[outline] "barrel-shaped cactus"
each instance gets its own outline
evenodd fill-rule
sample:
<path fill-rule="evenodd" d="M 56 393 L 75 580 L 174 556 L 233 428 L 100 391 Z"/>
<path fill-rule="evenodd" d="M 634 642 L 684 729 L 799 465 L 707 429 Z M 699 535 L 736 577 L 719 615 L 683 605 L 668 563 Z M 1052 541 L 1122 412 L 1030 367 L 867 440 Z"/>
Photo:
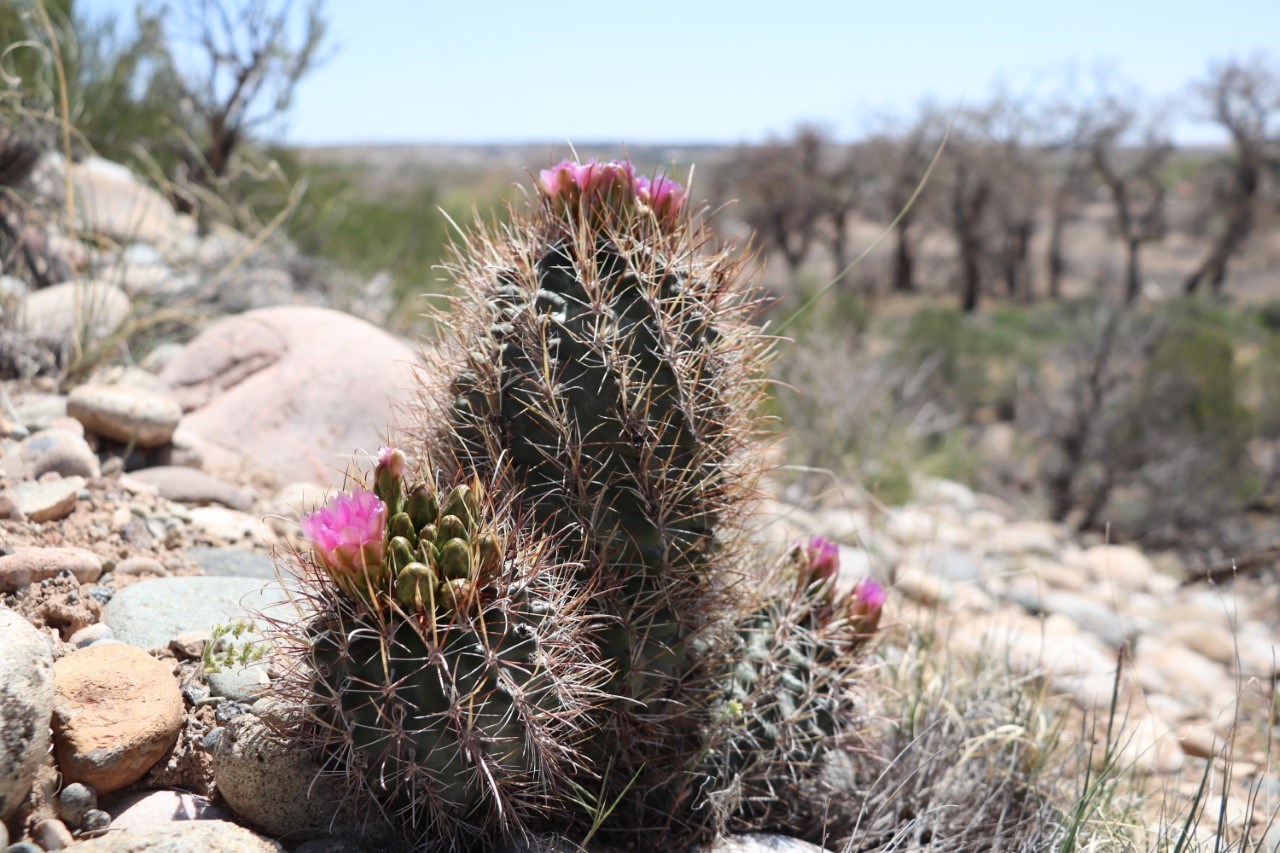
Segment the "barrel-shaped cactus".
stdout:
<path fill-rule="evenodd" d="M 637 178 L 629 163 L 564 163 L 542 174 L 540 193 L 530 210 L 514 211 L 508 224 L 468 237 L 452 268 L 460 293 L 458 308 L 444 318 L 450 329 L 428 376 L 426 428 L 435 434 L 427 453 L 497 482 L 544 535 L 554 537 L 560 561 L 579 565 L 573 579 L 601 620 L 591 639 L 601 661 L 613 673 L 607 689 L 618 699 L 594 740 L 594 755 L 613 770 L 603 795 L 646 788 L 638 774 L 672 783 L 698 750 L 704 707 L 694 695 L 706 680 L 695 647 L 704 646 L 727 611 L 742 539 L 738 528 L 758 480 L 759 401 L 770 343 L 749 321 L 760 302 L 742 278 L 740 261 L 729 253 L 704 251 L 709 234 L 685 206 L 683 189 L 665 177 Z"/>
<path fill-rule="evenodd" d="M 425 482 L 402 488 L 403 453 L 384 451 L 371 490 L 344 495 L 302 521 L 313 554 L 298 557 L 312 614 L 283 633 L 298 665 L 283 689 L 303 710 L 294 732 L 329 768 L 341 774 L 419 848 L 472 849 L 518 835 L 546 811 L 565 811 L 566 775 L 582 773 L 580 717 L 592 707 L 601 671 L 588 660 L 579 610 L 545 548 L 529 540 L 475 480 L 441 490 Z"/>

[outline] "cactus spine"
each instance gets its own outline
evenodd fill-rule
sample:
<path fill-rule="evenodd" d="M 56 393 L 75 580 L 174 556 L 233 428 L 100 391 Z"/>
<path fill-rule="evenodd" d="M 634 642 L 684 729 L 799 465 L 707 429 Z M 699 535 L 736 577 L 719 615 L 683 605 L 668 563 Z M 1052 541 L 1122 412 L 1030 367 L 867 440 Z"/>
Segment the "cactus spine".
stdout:
<path fill-rule="evenodd" d="M 556 538 L 561 561 L 580 565 L 574 581 L 605 621 L 591 636 L 600 658 L 613 674 L 607 688 L 619 699 L 595 740 L 597 757 L 611 759 L 615 777 L 605 786 L 606 795 L 632 783 L 639 768 L 671 780 L 697 750 L 701 708 L 689 701 L 700 667 L 693 645 L 706 642 L 735 577 L 740 517 L 754 489 L 759 468 L 751 456 L 758 428 L 756 410 L 769 343 L 746 322 L 758 304 L 728 253 L 705 254 L 706 230 L 683 209 L 667 179 L 636 179 L 629 164 L 563 164 L 543 174 L 543 193 L 536 207 L 497 232 L 472 238 L 453 266 L 463 302 L 451 319 L 453 336 L 430 375 L 449 378 L 449 384 L 427 396 L 437 405 L 427 423 L 445 423 L 430 455 L 454 460 L 501 485 L 545 534 Z"/>
<path fill-rule="evenodd" d="M 440 491 L 422 481 L 405 491 L 388 452 L 375 476 L 375 492 L 358 492 L 347 504 L 310 518 L 316 557 L 300 557 L 313 614 L 291 638 L 297 667 L 284 690 L 305 710 L 294 732 L 331 767 L 346 774 L 359 794 L 368 795 L 417 848 L 470 850 L 525 833 L 529 823 L 548 809 L 563 809 L 563 774 L 579 771 L 577 719 L 592 703 L 599 670 L 585 658 L 578 608 L 548 564 L 546 550 L 526 538 L 476 481 Z M 325 540 L 326 532 L 359 530 L 355 542 Z"/>

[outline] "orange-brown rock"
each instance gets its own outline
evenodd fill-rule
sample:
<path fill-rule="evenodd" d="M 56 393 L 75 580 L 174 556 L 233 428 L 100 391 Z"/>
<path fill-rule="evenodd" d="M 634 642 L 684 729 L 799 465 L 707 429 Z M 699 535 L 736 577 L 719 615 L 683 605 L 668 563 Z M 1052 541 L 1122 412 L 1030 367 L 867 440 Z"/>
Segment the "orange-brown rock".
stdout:
<path fill-rule="evenodd" d="M 100 796 L 124 787 L 140 778 L 174 745 L 183 721 L 183 704 L 179 687 L 169 668 L 137 647 L 121 643 L 104 643 L 82 648 L 56 662 L 54 668 L 55 698 L 53 718 L 55 756 L 65 782 L 80 782 L 90 785 Z"/>

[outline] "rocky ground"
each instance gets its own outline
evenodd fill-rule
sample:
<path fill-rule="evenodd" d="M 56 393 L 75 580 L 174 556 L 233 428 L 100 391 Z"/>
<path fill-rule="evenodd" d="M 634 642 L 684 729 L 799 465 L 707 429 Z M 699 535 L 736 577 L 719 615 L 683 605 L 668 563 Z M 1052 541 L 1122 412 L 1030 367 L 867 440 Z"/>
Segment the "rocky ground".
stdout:
<path fill-rule="evenodd" d="M 412 383 L 415 348 L 354 317 L 302 301 L 215 317 L 187 344 L 158 346 L 136 366 L 127 356 L 106 358 L 70 389 L 34 370 L 0 385 L 0 848 L 12 850 L 377 850 L 358 815 L 332 806 L 339 794 L 271 733 L 278 706 L 259 695 L 277 674 L 270 659 L 228 662 L 263 630 L 260 614 L 282 619 L 291 611 L 290 580 L 278 577 L 271 555 L 296 543 L 297 515 L 340 486 L 354 452 L 373 453 L 402 414 L 394 406 Z M 841 543 L 842 572 L 879 577 L 892 588 L 880 654 L 888 658 L 920 632 L 939 638 L 943 655 L 994 661 L 1016 679 L 1072 708 L 1081 740 L 1102 739 L 1118 689 L 1113 740 L 1130 778 L 1154 780 L 1173 797 L 1192 795 L 1209 765 L 1217 787 L 1225 764 L 1233 768 L 1224 799 L 1227 834 L 1261 837 L 1280 796 L 1275 764 L 1274 680 L 1280 671 L 1280 589 L 1254 576 L 1220 585 L 1183 584 L 1176 559 L 1074 538 L 1058 525 L 1020 519 L 1016 509 L 947 481 L 928 481 L 909 505 L 887 509 L 849 489 L 815 502 L 781 492 L 761 510 L 761 536 L 778 543 L 817 533 Z M 121 192 L 129 222 L 112 224 L 112 206 L 81 212 L 87 223 L 121 243 L 115 280 L 71 281 L 41 288 L 10 278 L 4 328 L 16 331 L 34 362 L 110 336 L 142 303 L 139 281 L 163 290 L 181 275 L 176 261 L 239 243 L 225 231 L 203 237 L 140 189 L 108 185 L 90 198 Z M 806 849 L 792 840 L 739 836 L 717 850 Z M 58 262 L 76 269 L 78 244 L 67 243 Z M 89 302 L 98 306 L 89 325 L 75 322 Z M 238 638 L 221 633 L 249 619 Z M 1280 849 L 1280 833 L 1271 832 L 1268 849 Z"/>

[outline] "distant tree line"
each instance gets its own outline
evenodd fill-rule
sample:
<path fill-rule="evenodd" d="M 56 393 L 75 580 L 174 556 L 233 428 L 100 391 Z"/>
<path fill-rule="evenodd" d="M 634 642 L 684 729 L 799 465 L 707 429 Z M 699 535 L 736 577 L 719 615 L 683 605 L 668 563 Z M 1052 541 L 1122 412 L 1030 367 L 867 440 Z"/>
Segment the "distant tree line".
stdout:
<path fill-rule="evenodd" d="M 779 257 L 794 280 L 815 249 L 824 246 L 837 273 L 850 263 L 849 224 L 855 217 L 885 224 L 900 216 L 892 238 L 888 278 L 892 291 L 910 293 L 921 289 L 920 239 L 927 230 L 948 233 L 955 247 L 954 279 L 962 310 L 975 311 L 984 294 L 997 293 L 1014 300 L 1060 297 L 1067 268 L 1066 233 L 1092 199 L 1109 203 L 1114 237 L 1123 250 L 1122 301 L 1130 305 L 1143 293 L 1142 248 L 1170 234 L 1170 194 L 1189 179 L 1197 205 L 1185 225 L 1206 249 L 1186 273 L 1182 291 L 1222 293 L 1231 261 L 1239 257 L 1262 215 L 1280 210 L 1280 68 L 1264 56 L 1215 62 L 1188 90 L 1183 115 L 1212 122 L 1227 132 L 1229 147 L 1196 164 L 1192 174 L 1180 174 L 1168 128 L 1174 111 L 1145 107 L 1142 95 L 1108 81 L 1087 96 L 1069 95 L 1035 101 L 1000 92 L 983 104 L 954 107 L 928 103 L 910 118 L 882 121 L 876 130 L 852 145 L 838 145 L 818 127 L 802 126 L 789 138 L 737 149 L 719 174 L 720 192 L 740 201 L 734 214 L 754 229 L 763 249 Z M 938 163 L 915 205 L 906 206 L 940 148 Z M 1032 258 L 1033 245 L 1043 245 L 1043 258 Z"/>

